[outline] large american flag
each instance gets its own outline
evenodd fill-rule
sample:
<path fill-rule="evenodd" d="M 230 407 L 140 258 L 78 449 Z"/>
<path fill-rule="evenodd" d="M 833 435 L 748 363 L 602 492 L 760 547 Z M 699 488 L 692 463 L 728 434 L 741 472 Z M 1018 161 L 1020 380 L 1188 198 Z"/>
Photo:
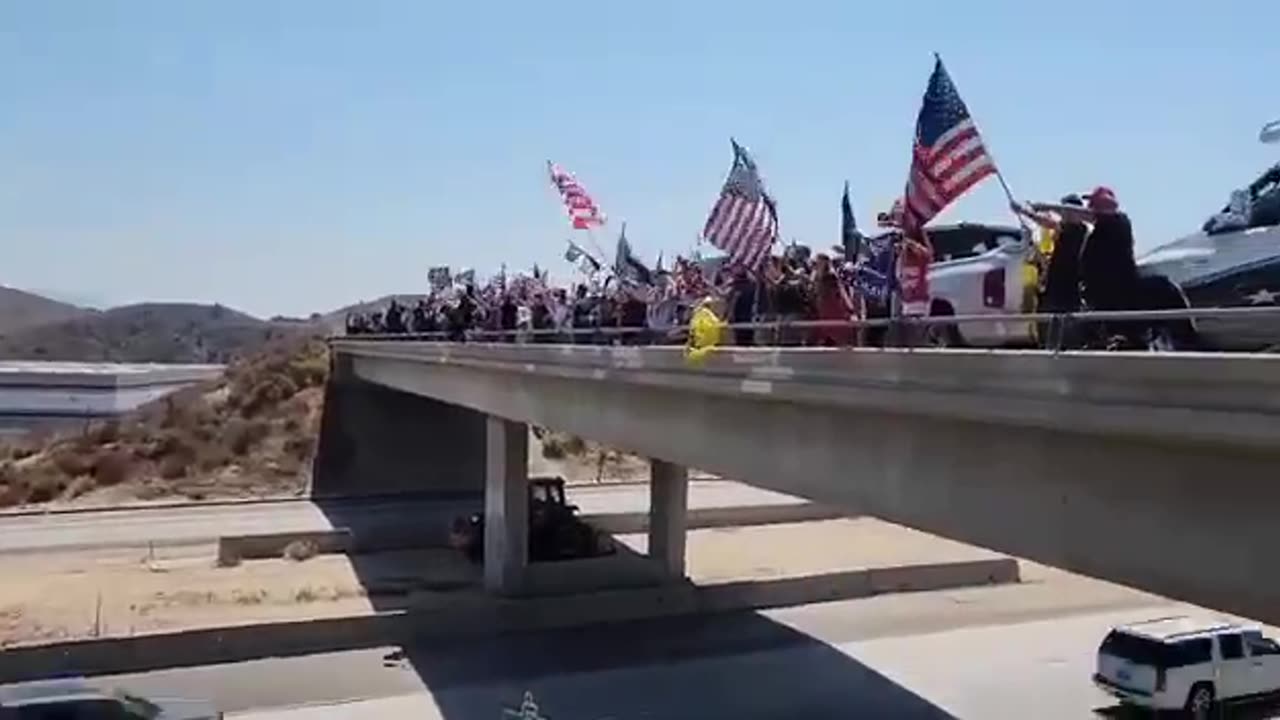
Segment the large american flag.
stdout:
<path fill-rule="evenodd" d="M 574 176 L 559 166 L 548 160 L 547 164 L 552 184 L 557 188 L 565 205 L 572 224 L 575 229 L 587 229 L 604 224 L 605 218 L 598 206 Z"/>
<path fill-rule="evenodd" d="M 778 223 L 775 203 L 765 190 L 754 161 L 743 147 L 731 140 L 734 153 L 734 161 L 720 195 L 703 229 L 703 238 L 728 255 L 727 263 L 756 270 L 768 255 L 778 233 Z"/>
<path fill-rule="evenodd" d="M 909 237 L 921 238 L 922 228 L 952 202 L 981 180 L 996 172 L 995 166 L 970 115 L 942 63 L 938 57 L 927 88 L 917 122 L 911 167 L 905 191 L 905 204 L 902 220 L 903 233 Z"/>

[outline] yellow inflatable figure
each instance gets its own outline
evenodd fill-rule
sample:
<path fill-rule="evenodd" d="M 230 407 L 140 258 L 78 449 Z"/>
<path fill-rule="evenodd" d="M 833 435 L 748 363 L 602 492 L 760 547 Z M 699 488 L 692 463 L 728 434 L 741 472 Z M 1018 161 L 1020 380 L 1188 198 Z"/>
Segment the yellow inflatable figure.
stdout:
<path fill-rule="evenodd" d="M 692 363 L 702 362 L 723 340 L 727 327 L 726 323 L 717 315 L 713 307 L 714 299 L 708 296 L 701 301 L 691 318 L 688 343 L 685 349 L 685 358 Z"/>

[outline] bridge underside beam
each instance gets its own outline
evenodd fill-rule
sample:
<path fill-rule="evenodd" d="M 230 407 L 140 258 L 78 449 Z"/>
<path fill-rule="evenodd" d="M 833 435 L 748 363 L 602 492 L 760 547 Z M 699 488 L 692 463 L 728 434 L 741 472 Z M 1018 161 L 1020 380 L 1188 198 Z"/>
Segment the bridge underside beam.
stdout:
<path fill-rule="evenodd" d="M 369 381 L 516 420 L 564 430 L 623 449 L 873 515 L 944 536 L 1165 595 L 1280 623 L 1280 575 L 1271 572 L 1275 550 L 1274 518 L 1280 503 L 1280 448 L 1254 451 L 1188 443 L 1169 443 L 845 409 L 742 395 L 715 395 L 607 382 L 356 356 L 355 374 Z"/>

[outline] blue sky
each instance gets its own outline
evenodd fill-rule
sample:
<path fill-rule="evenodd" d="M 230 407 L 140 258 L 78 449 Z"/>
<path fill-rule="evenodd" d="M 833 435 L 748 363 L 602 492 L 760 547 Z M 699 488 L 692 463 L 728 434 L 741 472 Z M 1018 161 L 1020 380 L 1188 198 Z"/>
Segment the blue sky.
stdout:
<path fill-rule="evenodd" d="M 793 2 L 489 3 L 288 1 L 14 0 L 0 3 L 0 283 L 111 303 L 151 300 L 219 301 L 260 315 L 308 313 L 391 292 L 420 291 L 430 265 L 521 268 L 538 261 L 563 277 L 571 271 L 560 257 L 570 231 L 544 170 L 548 157 L 573 170 L 601 203 L 613 226 L 597 239 L 611 252 L 616 222 L 626 219 L 631 243 L 645 258 L 689 249 L 729 167 L 731 133 L 751 148 L 778 203 L 783 235 L 824 247 L 838 238 L 840 185 L 849 178 L 859 219 L 866 225 L 903 187 L 914 120 L 935 50 L 941 53 L 1000 167 L 1017 195 L 1043 200 L 1100 183 L 1112 186 L 1132 216 L 1140 247 L 1150 247 L 1192 229 L 1280 154 L 1255 140 L 1260 125 L 1280 116 L 1274 75 L 1280 62 L 1280 2 L 1264 0 L 1218 3 L 1135 0 L 1064 10 L 1062 3 L 988 0 L 895 3 Z M 946 213 L 943 219 L 1009 220 L 1000 186 L 990 179 Z"/>

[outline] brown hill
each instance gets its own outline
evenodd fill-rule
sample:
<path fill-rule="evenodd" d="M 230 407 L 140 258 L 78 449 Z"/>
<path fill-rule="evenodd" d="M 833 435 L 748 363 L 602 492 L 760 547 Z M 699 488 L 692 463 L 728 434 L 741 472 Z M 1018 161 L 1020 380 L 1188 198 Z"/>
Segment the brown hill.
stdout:
<path fill-rule="evenodd" d="M 178 392 L 117 419 L 95 423 L 81 433 L 27 438 L 0 445 L 0 506 L 76 499 L 91 494 L 102 502 L 135 498 L 148 499 L 173 495 L 197 499 L 220 496 L 297 494 L 305 487 L 318 429 L 328 363 L 326 346 L 318 337 L 306 336 L 274 341 L 265 351 L 231 365 L 222 378 Z"/>
<path fill-rule="evenodd" d="M 272 341 L 304 333 L 311 329 L 311 325 L 296 323 L 269 323 L 223 306 L 176 303 L 149 303 L 119 307 L 101 312 L 81 315 L 58 322 L 24 328 L 0 337 L 0 359 L 21 359 L 111 362 L 224 363 L 256 352 Z"/>
<path fill-rule="evenodd" d="M 60 322 L 95 313 L 96 311 L 57 301 L 32 293 L 0 285 L 0 337 L 30 327 Z"/>

